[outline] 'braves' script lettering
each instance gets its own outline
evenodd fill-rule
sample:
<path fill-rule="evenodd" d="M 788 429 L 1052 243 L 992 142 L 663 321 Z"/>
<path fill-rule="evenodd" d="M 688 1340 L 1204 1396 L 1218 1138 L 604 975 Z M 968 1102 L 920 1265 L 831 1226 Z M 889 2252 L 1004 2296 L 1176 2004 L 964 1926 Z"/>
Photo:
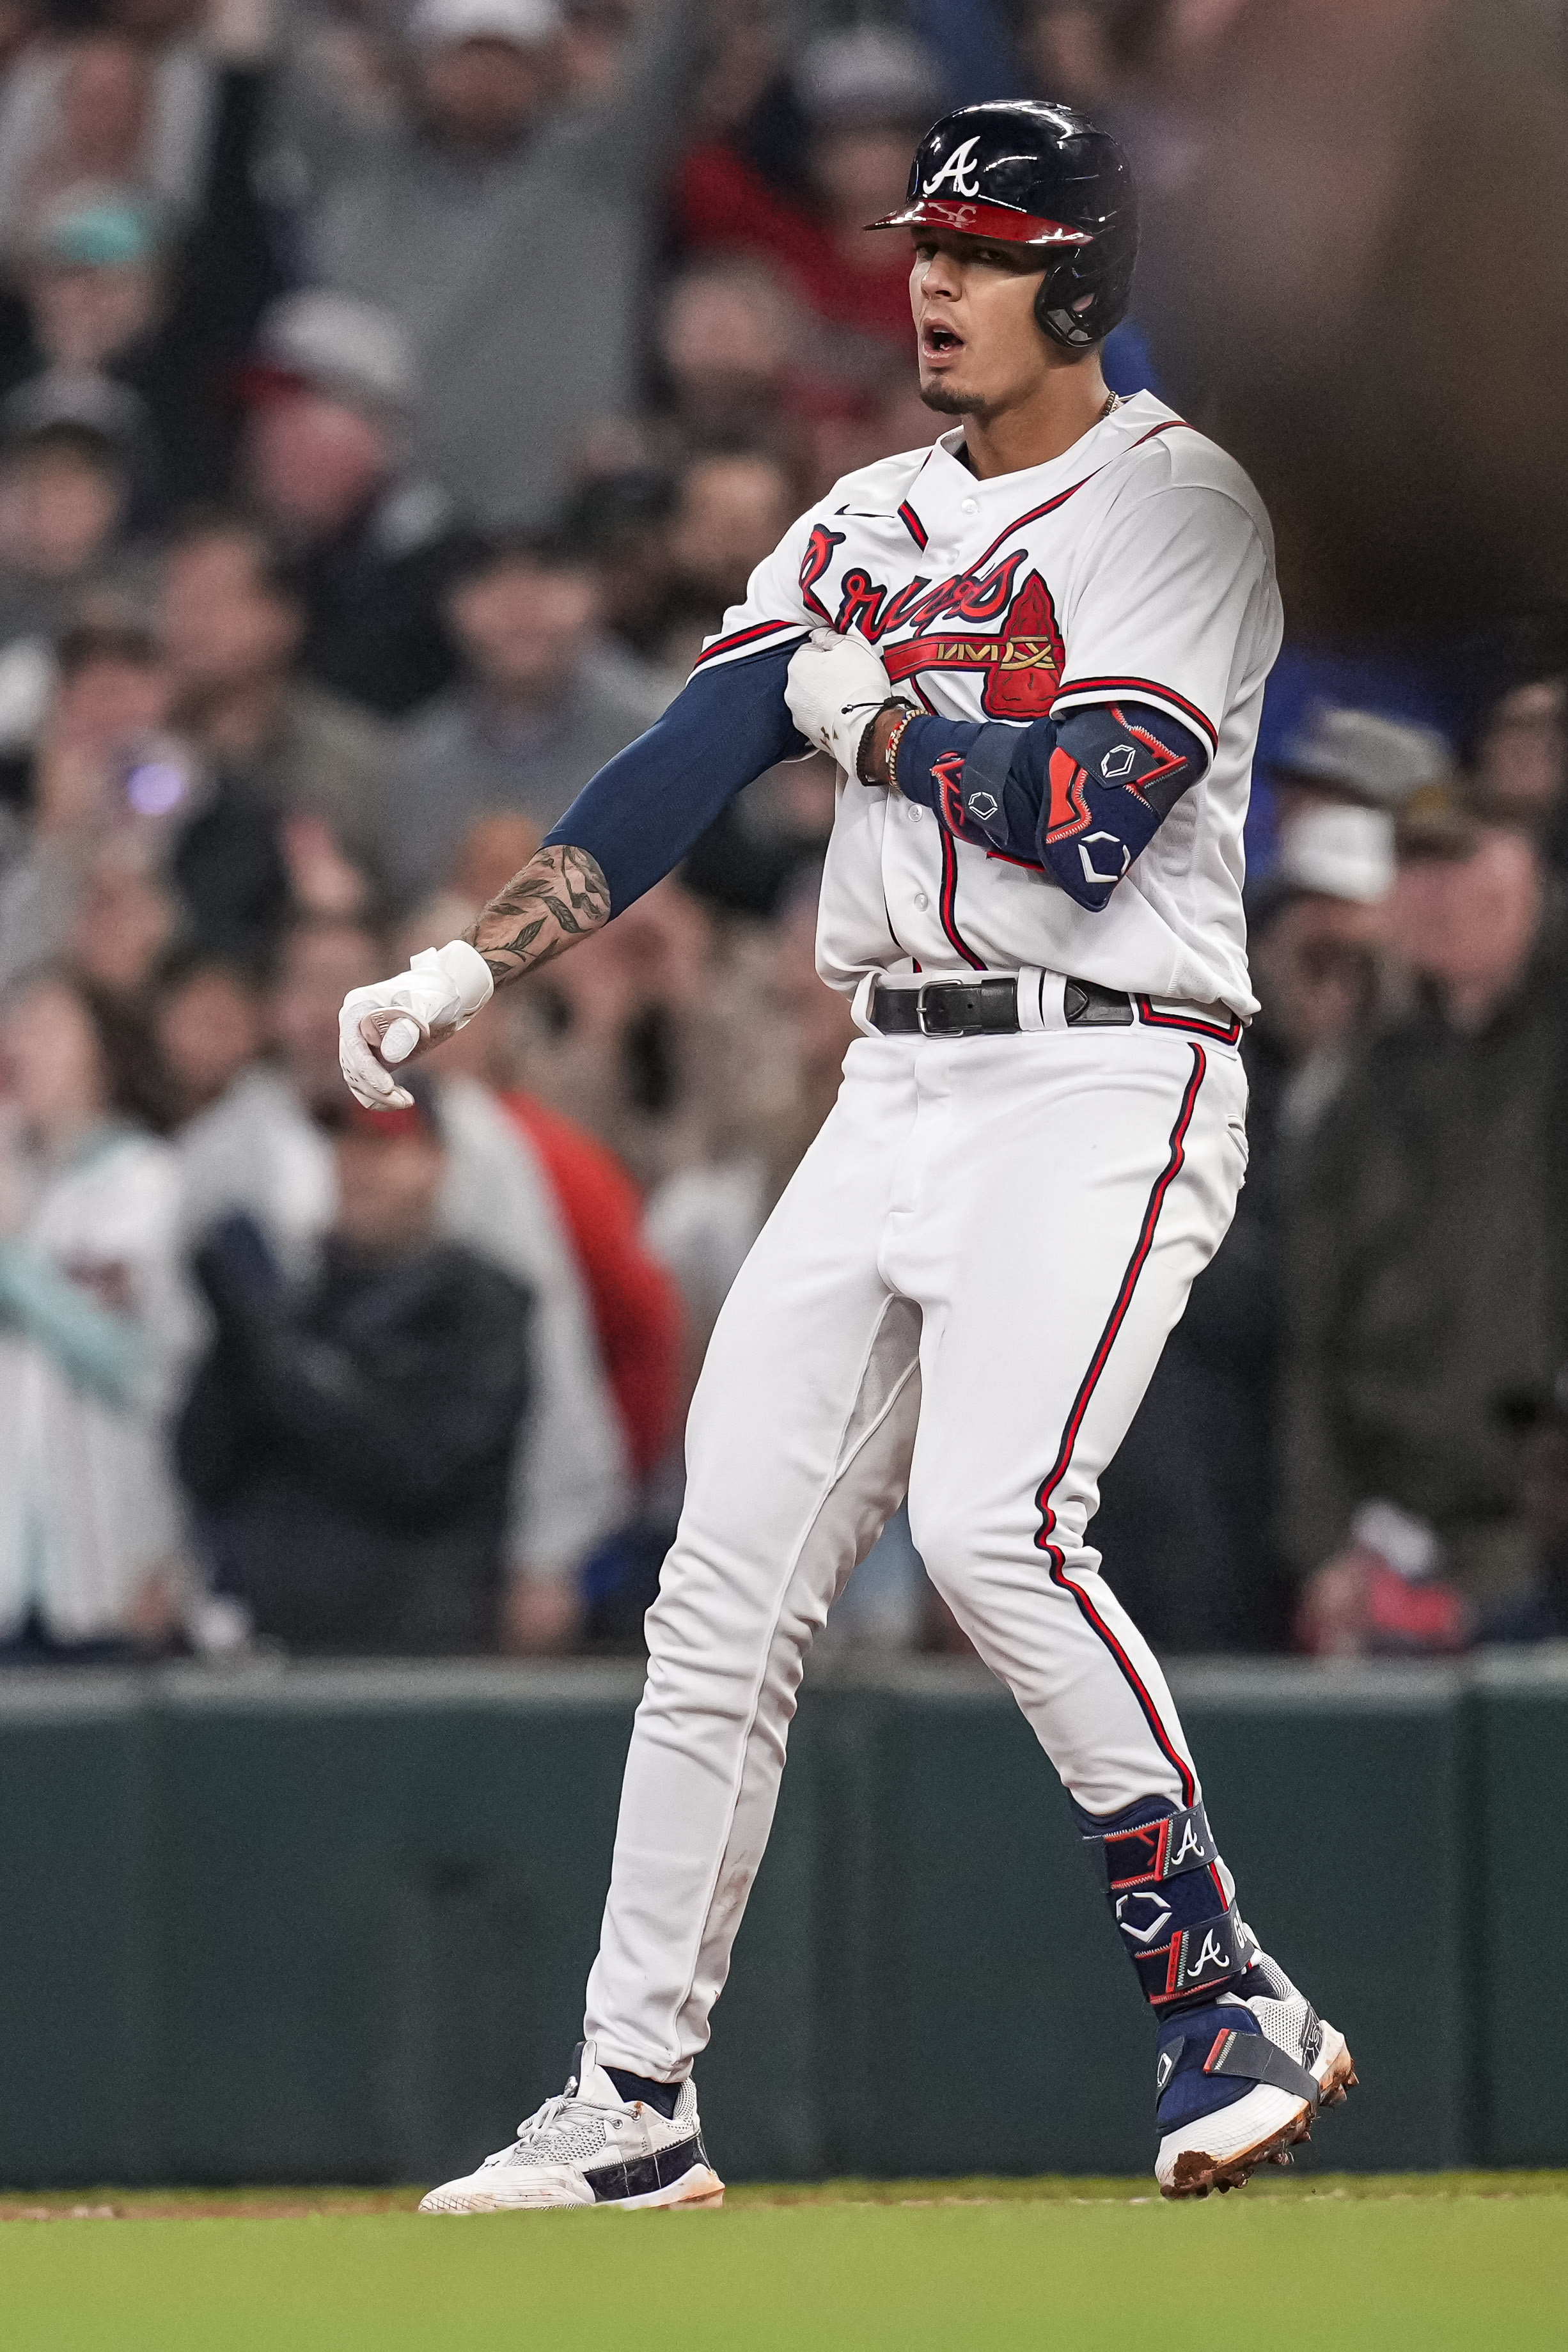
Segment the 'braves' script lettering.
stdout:
<path fill-rule="evenodd" d="M 955 574 L 931 586 L 919 576 L 889 597 L 884 584 L 874 582 L 864 569 L 857 567 L 845 574 L 835 627 L 844 633 L 856 626 L 873 643 L 898 627 L 926 628 L 943 617 L 983 623 L 1005 612 L 1012 600 L 1018 571 L 1026 559 L 1024 550 L 1013 552 L 983 575 Z M 818 531 L 814 531 L 806 560 L 811 561 Z M 820 567 L 811 576 L 820 578 Z"/>
<path fill-rule="evenodd" d="M 1048 586 L 1037 570 L 1018 580 L 1028 553 L 1019 548 L 983 572 L 951 575 L 935 583 L 917 574 L 893 592 L 859 564 L 844 572 L 832 625 L 841 635 L 854 631 L 881 647 L 889 676 L 896 683 L 934 669 L 978 669 L 987 673 L 981 700 L 987 717 L 1026 721 L 1047 716 L 1059 686 L 1065 653 Z M 830 617 L 816 592 L 845 537 L 818 523 L 811 531 L 800 571 L 801 593 L 808 611 L 824 622 Z M 994 635 L 936 634 L 936 625 L 944 620 L 973 624 L 1001 620 Z"/>
<path fill-rule="evenodd" d="M 816 584 L 823 576 L 831 562 L 834 549 L 844 542 L 845 534 L 829 531 L 825 525 L 817 524 L 812 530 L 802 561 L 799 575 L 799 584 L 802 599 L 807 608 L 825 623 L 830 620 L 826 609 L 814 593 Z"/>

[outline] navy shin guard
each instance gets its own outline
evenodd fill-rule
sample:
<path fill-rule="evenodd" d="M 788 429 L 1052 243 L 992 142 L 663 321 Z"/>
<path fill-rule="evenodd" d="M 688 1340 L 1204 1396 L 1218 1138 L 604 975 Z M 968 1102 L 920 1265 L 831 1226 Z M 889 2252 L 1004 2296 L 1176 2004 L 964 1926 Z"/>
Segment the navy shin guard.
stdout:
<path fill-rule="evenodd" d="M 1240 1918 L 1202 1802 L 1181 1809 L 1162 1799 L 1150 1799 L 1114 1816 L 1096 1817 L 1075 1806 L 1078 1821 L 1105 1890 L 1121 1939 L 1149 2004 L 1162 2015 L 1190 2000 L 1209 2000 L 1246 1974 L 1258 1948 Z"/>

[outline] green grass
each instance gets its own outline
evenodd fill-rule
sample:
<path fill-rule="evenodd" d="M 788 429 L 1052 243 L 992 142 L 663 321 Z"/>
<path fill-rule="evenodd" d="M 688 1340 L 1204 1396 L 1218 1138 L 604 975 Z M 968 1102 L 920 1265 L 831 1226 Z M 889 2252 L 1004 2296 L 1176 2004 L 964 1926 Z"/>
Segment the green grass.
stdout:
<path fill-rule="evenodd" d="M 1495 2175 L 1284 2177 L 1201 2205 L 1166 2207 L 1140 2182 L 1082 2179 L 869 2183 L 733 2190 L 722 2213 L 625 2215 L 611 2212 L 431 2221 L 413 2216 L 414 2191 L 129 2192 L 110 2189 L 1 2199 L 0 2343 L 6 2352 L 417 2352 L 544 2346 L 552 2352 L 967 2352 L 970 2347 L 1061 2347 L 1061 2352 L 1220 2352 L 1230 2346 L 1428 2352 L 1469 2346 L 1514 2352 L 1568 2346 L 1568 2176 Z"/>

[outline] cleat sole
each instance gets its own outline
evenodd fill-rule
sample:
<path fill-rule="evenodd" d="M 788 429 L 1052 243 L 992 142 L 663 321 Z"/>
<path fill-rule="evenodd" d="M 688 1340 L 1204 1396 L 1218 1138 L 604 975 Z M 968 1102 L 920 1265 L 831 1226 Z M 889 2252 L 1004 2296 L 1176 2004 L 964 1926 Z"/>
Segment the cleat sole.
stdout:
<path fill-rule="evenodd" d="M 571 2210 L 624 2211 L 719 2210 L 724 2202 L 725 2184 L 709 2166 L 698 2166 L 674 2183 L 639 2197 L 595 2201 L 590 2198 L 501 2196 L 488 2188 L 430 2191 L 416 2209 L 421 2214 L 470 2217 L 488 2215 Z"/>
<path fill-rule="evenodd" d="M 1198 2149 L 1186 2149 L 1176 2159 L 1170 2182 L 1161 2184 L 1161 2195 L 1167 2200 L 1202 2199 L 1215 2191 L 1224 2194 L 1245 2186 L 1253 2172 L 1265 2164 L 1289 2167 L 1294 2147 L 1310 2141 L 1313 2122 L 1323 2108 L 1342 2105 L 1359 2080 L 1349 2050 L 1341 2038 L 1339 2047 L 1324 2070 L 1316 2105 L 1302 2101 L 1295 2113 L 1284 2125 L 1251 2146 L 1219 2158 Z"/>
<path fill-rule="evenodd" d="M 710 2167 L 699 2167 L 670 2186 L 643 2197 L 612 2201 L 606 2209 L 625 2211 L 658 2210 L 714 2210 L 722 2207 L 726 2185 Z"/>

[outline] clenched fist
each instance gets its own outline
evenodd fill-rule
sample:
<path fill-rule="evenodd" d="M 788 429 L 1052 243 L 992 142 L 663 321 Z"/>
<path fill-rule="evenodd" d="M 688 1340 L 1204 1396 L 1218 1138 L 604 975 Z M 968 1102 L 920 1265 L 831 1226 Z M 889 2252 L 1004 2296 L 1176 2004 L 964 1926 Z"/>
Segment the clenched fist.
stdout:
<path fill-rule="evenodd" d="M 409 970 L 389 980 L 349 992 L 340 1013 L 340 1061 L 344 1078 L 358 1101 L 373 1110 L 405 1108 L 413 1098 L 391 1073 L 429 1038 L 460 1029 L 493 994 L 493 980 L 485 960 L 467 941 L 456 940 L 438 950 L 426 950 L 414 955 Z"/>

